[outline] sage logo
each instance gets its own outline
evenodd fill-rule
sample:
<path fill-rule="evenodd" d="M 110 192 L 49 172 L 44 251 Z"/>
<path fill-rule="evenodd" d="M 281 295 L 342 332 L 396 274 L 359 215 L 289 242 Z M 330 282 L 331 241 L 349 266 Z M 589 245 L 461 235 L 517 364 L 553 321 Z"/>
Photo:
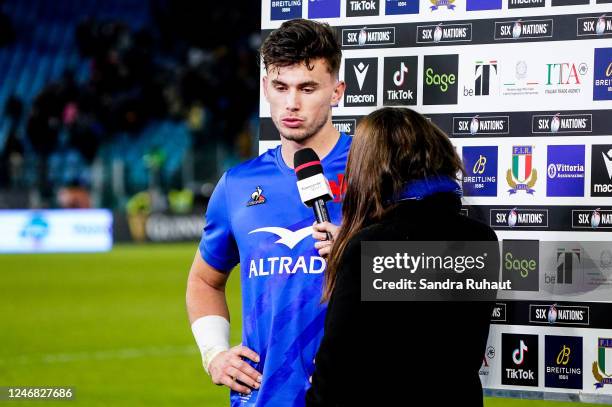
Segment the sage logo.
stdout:
<path fill-rule="evenodd" d="M 271 20 L 285 20 L 299 18 L 302 16 L 302 0 L 271 0 Z"/>
<path fill-rule="evenodd" d="M 384 78 L 383 105 L 416 105 L 417 101 L 418 56 L 410 56 L 408 57 L 388 57 L 384 59 Z"/>
<path fill-rule="evenodd" d="M 502 385 L 538 386 L 538 335 L 512 334 L 502 333 Z"/>
<path fill-rule="evenodd" d="M 346 3 L 346 17 L 369 16 L 379 16 L 379 0 L 347 0 Z"/>
<path fill-rule="evenodd" d="M 376 106 L 377 100 L 377 58 L 360 58 L 356 59 L 345 59 L 345 77 L 346 86 L 344 106 Z"/>
<path fill-rule="evenodd" d="M 539 291 L 539 240 L 504 240 L 502 254 L 502 281 L 511 280 L 511 290 L 528 291 Z"/>
<path fill-rule="evenodd" d="M 612 144 L 605 144 L 603 145 L 593 145 L 591 152 L 591 196 L 597 196 L 612 197 Z"/>
<path fill-rule="evenodd" d="M 457 104 L 458 84 L 458 55 L 442 55 L 424 56 L 423 105 L 434 105 Z"/>
<path fill-rule="evenodd" d="M 572 336 L 561 336 L 545 335 L 545 386 L 552 388 L 583 389 L 583 338 Z"/>

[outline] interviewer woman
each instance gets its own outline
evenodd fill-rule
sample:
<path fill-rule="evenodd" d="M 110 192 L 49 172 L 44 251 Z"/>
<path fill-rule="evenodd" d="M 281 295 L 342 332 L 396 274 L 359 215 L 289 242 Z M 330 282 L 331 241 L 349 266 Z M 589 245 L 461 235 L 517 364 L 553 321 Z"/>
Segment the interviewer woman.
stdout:
<path fill-rule="evenodd" d="M 356 132 L 348 158 L 346 174 L 348 185 L 343 204 L 343 222 L 330 254 L 326 275 L 323 299 L 329 300 L 324 335 L 317 355 L 311 387 L 306 394 L 307 406 L 432 406 L 443 405 L 482 406 L 482 391 L 479 375 L 488 335 L 491 309 L 490 303 L 474 302 L 360 302 L 360 242 L 404 240 L 429 241 L 496 241 L 497 237 L 490 227 L 461 215 L 461 189 L 456 179 L 463 166 L 448 137 L 438 128 L 421 115 L 409 109 L 397 108 L 383 108 L 372 113 L 362 120 Z"/>

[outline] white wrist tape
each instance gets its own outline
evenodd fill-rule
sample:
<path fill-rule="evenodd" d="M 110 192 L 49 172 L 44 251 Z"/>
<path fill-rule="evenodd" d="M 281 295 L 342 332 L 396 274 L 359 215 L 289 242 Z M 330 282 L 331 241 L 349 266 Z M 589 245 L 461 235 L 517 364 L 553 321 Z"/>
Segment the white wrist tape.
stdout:
<path fill-rule="evenodd" d="M 209 366 L 211 361 L 220 353 L 230 348 L 229 339 L 230 324 L 228 320 L 221 316 L 217 315 L 209 315 L 200 318 L 193 322 L 191 326 L 193 334 L 201 353 L 205 371 L 209 375 Z"/>

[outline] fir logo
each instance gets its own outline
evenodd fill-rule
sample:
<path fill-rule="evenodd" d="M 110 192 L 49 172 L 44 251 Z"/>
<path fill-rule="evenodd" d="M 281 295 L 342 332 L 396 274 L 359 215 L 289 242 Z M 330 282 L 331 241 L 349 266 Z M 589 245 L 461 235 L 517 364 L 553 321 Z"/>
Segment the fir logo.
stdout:
<path fill-rule="evenodd" d="M 507 182 L 510 187 L 508 191 L 511 196 L 519 191 L 524 191 L 531 195 L 536 191 L 533 188 L 537 181 L 537 170 L 532 167 L 532 158 L 533 146 L 513 146 L 512 151 L 512 168 L 507 171 L 506 178 Z"/>
<path fill-rule="evenodd" d="M 265 203 L 267 201 L 263 194 L 262 195 L 263 189 L 259 186 L 257 186 L 252 194 L 250 199 L 247 203 L 247 207 L 248 207 Z"/>
<path fill-rule="evenodd" d="M 595 389 L 600 389 L 604 387 L 604 385 L 612 385 L 612 338 L 598 338 L 597 361 L 594 362 L 592 366 L 592 373 L 596 381 L 595 385 Z"/>

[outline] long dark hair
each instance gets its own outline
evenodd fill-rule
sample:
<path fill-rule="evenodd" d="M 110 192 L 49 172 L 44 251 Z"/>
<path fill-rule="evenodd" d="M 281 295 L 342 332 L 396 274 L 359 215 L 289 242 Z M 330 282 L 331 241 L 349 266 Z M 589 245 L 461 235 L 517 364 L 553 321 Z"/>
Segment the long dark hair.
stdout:
<path fill-rule="evenodd" d="M 373 112 L 361 120 L 354 136 L 348 158 L 345 179 L 348 184 L 342 207 L 343 221 L 337 238 L 332 247 L 326 272 L 322 301 L 328 301 L 335 286 L 337 272 L 344 252 L 350 239 L 358 232 L 370 223 L 380 220 L 386 212 L 394 208 L 395 204 L 388 202 L 402 190 L 406 182 L 431 176 L 442 175 L 456 178 L 464 171 L 462 162 L 446 134 L 422 115 L 410 109 L 404 108 L 383 108 Z"/>

